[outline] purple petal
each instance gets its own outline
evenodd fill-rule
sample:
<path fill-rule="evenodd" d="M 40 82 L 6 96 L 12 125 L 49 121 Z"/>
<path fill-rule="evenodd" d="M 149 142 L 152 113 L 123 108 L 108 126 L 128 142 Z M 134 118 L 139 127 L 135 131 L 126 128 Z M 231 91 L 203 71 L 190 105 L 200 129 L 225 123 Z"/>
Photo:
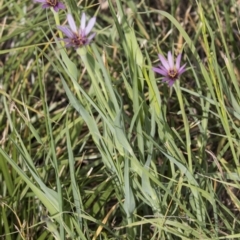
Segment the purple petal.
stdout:
<path fill-rule="evenodd" d="M 85 29 L 85 35 L 88 35 L 94 26 L 96 21 L 96 18 L 94 17 L 90 19 Z"/>
<path fill-rule="evenodd" d="M 169 87 L 172 87 L 175 82 L 176 81 L 171 80 L 169 81 L 168 82 Z"/>
<path fill-rule="evenodd" d="M 64 26 L 57 26 L 57 28 L 61 31 L 69 38 L 73 38 L 74 36 L 74 34 L 68 27 Z"/>
<path fill-rule="evenodd" d="M 180 67 L 181 59 L 182 55 L 180 54 L 179 54 L 176 60 L 176 69 L 178 70 Z"/>
<path fill-rule="evenodd" d="M 79 31 L 80 36 L 81 34 L 80 30 L 81 31 L 85 31 L 84 30 L 86 26 L 86 16 L 84 12 L 82 14 L 81 21 L 81 25 Z"/>
<path fill-rule="evenodd" d="M 42 3 L 46 3 L 46 0 L 34 0 L 34 2 Z"/>
<path fill-rule="evenodd" d="M 65 43 L 65 46 L 66 48 L 74 46 L 72 43 L 73 42 L 64 41 L 63 39 L 61 40 L 65 42 L 63 43 Z"/>
<path fill-rule="evenodd" d="M 88 38 L 87 41 L 86 45 L 87 44 L 89 44 L 94 37 L 95 37 L 96 33 L 91 34 Z"/>
<path fill-rule="evenodd" d="M 185 66 L 186 66 L 186 62 L 183 66 L 182 65 L 178 71 L 179 76 L 180 75 L 187 70 L 186 69 Z"/>
<path fill-rule="evenodd" d="M 157 73 L 162 74 L 160 75 L 167 76 L 168 75 L 166 70 L 159 68 L 153 67 L 152 70 Z"/>
<path fill-rule="evenodd" d="M 167 82 L 172 81 L 168 78 L 164 78 L 163 77 L 162 82 Z"/>
<path fill-rule="evenodd" d="M 74 20 L 71 14 L 67 14 L 67 19 L 70 27 L 73 32 L 77 33 L 77 28 Z"/>
<path fill-rule="evenodd" d="M 43 9 L 51 7 L 48 3 L 44 3 L 42 6 Z"/>
<path fill-rule="evenodd" d="M 165 75 L 168 75 L 168 71 L 164 66 L 160 65 L 159 66 L 159 70 L 160 68 L 163 72 L 164 70 Z"/>
<path fill-rule="evenodd" d="M 166 82 L 170 88 L 175 82 L 176 81 L 169 78 L 164 78 L 163 77 L 162 82 Z"/>
<path fill-rule="evenodd" d="M 65 43 L 65 47 L 70 47 L 75 45 L 73 43 L 72 45 L 71 39 L 67 38 L 61 39 L 63 38 L 58 38 L 59 41 L 64 41 Z"/>
<path fill-rule="evenodd" d="M 57 12 L 58 12 L 59 8 L 57 5 L 53 7 L 54 11 Z"/>
<path fill-rule="evenodd" d="M 66 8 L 64 4 L 60 2 L 58 2 L 57 7 L 58 5 L 58 9 L 65 9 Z"/>
<path fill-rule="evenodd" d="M 173 57 L 170 51 L 168 53 L 168 62 L 170 69 L 173 69 L 174 68 L 174 64 Z"/>
<path fill-rule="evenodd" d="M 168 61 L 163 57 L 165 56 L 163 56 L 160 54 L 158 55 L 160 60 L 162 64 L 165 68 L 168 72 L 170 68 L 169 67 Z"/>
<path fill-rule="evenodd" d="M 75 45 L 71 43 L 67 43 L 66 45 L 65 43 L 65 47 L 68 47 L 66 48 L 70 47 L 74 47 Z"/>

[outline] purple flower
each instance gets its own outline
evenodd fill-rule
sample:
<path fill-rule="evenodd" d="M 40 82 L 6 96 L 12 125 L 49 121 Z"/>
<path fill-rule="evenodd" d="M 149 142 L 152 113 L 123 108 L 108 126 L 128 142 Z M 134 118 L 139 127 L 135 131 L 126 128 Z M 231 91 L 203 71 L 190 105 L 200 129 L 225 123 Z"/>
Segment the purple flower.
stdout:
<path fill-rule="evenodd" d="M 57 28 L 63 32 L 63 33 L 68 37 L 64 39 L 60 39 L 62 40 L 66 43 L 66 47 L 74 47 L 76 48 L 81 47 L 85 45 L 88 45 L 94 37 L 96 33 L 92 33 L 90 36 L 89 34 L 94 26 L 96 21 L 96 18 L 94 17 L 90 19 L 87 25 L 86 24 L 86 17 L 85 13 L 83 13 L 81 19 L 81 24 L 79 28 L 77 29 L 75 22 L 71 14 L 69 14 L 68 13 L 67 18 L 70 28 L 66 26 L 57 26 Z"/>
<path fill-rule="evenodd" d="M 160 54 L 158 55 L 161 62 L 162 63 L 158 66 L 160 67 L 154 67 L 152 68 L 154 72 L 161 74 L 165 78 L 161 81 L 169 83 L 168 84 L 170 88 L 174 83 L 180 76 L 182 73 L 186 71 L 186 67 L 185 69 L 186 64 L 185 64 L 182 66 L 180 66 L 181 58 L 181 54 L 178 55 L 176 60 L 176 64 L 174 66 L 174 60 L 172 55 L 170 51 L 168 52 L 168 56 L 167 60 L 164 56 Z"/>
<path fill-rule="evenodd" d="M 57 13 L 59 9 L 64 9 L 66 8 L 65 5 L 57 0 L 34 0 L 34 2 L 42 3 L 42 5 L 43 3 L 42 8 L 48 8 L 53 7 L 53 8 Z"/>

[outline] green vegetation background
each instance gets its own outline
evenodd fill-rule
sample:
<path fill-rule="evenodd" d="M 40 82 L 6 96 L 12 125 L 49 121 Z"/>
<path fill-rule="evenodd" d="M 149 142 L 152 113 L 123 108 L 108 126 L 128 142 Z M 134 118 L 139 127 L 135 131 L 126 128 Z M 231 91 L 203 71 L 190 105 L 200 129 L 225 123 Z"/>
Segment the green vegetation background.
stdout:
<path fill-rule="evenodd" d="M 50 10 L 42 10 L 40 5 L 29 1 L 0 0 L 0 193 L 0 239 L 27 239 L 131 239 L 240 239 L 239 200 L 240 111 L 239 68 L 240 37 L 239 26 L 240 2 L 231 0 L 217 1 L 146 0 L 82 1 L 66 0 L 67 10 L 55 14 Z M 59 43 L 56 22 L 65 23 L 66 12 L 71 12 L 78 23 L 83 10 L 88 17 L 97 16 L 97 22 L 94 29 L 97 35 L 93 44 L 80 50 L 66 49 Z M 159 63 L 158 52 L 165 55 L 169 50 L 176 54 L 183 52 L 182 63 L 186 61 L 188 69 L 172 88 L 162 83 L 160 76 L 155 75 L 151 69 Z"/>

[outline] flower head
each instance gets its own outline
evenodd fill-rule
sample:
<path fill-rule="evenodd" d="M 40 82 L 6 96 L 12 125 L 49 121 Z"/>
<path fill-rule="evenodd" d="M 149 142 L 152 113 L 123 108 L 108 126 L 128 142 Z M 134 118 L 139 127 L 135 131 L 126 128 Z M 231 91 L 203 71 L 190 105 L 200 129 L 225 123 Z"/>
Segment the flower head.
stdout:
<path fill-rule="evenodd" d="M 181 54 L 178 55 L 176 60 L 176 64 L 174 66 L 174 60 L 172 55 L 170 51 L 168 53 L 168 58 L 166 59 L 163 55 L 159 54 L 159 58 L 161 62 L 162 63 L 158 66 L 160 67 L 154 67 L 152 68 L 154 72 L 161 74 L 165 78 L 161 81 L 169 83 L 168 84 L 170 88 L 174 83 L 180 76 L 182 73 L 186 71 L 186 67 L 185 69 L 186 64 L 185 64 L 182 66 L 180 66 L 181 58 Z"/>
<path fill-rule="evenodd" d="M 42 7 L 43 8 L 48 8 L 53 7 L 53 8 L 57 13 L 59 9 L 64 9 L 66 8 L 65 5 L 57 0 L 34 0 L 34 2 L 38 2 L 43 4 Z"/>
<path fill-rule="evenodd" d="M 85 13 L 83 13 L 81 19 L 81 24 L 79 28 L 77 29 L 75 22 L 71 14 L 69 14 L 68 13 L 67 18 L 69 25 L 69 27 L 65 26 L 57 26 L 57 28 L 63 32 L 67 37 L 68 38 L 62 39 L 66 44 L 66 47 L 74 47 L 76 48 L 81 47 L 85 45 L 88 45 L 94 37 L 96 33 L 92 33 L 90 36 L 89 34 L 94 26 L 96 21 L 96 18 L 94 17 L 90 19 L 87 25 L 86 24 L 86 17 Z"/>

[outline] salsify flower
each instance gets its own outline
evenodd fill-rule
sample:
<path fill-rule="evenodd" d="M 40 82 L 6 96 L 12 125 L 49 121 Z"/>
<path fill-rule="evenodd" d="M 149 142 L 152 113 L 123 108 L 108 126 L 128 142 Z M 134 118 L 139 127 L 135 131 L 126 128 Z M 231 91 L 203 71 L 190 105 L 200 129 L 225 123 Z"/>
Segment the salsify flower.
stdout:
<path fill-rule="evenodd" d="M 42 8 L 48 8 L 53 7 L 53 8 L 57 13 L 59 9 L 64 9 L 66 8 L 65 5 L 57 0 L 34 0 L 34 2 L 42 3 Z"/>
<path fill-rule="evenodd" d="M 158 67 L 154 67 L 152 68 L 154 72 L 161 74 L 164 77 L 162 81 L 168 83 L 169 87 L 171 87 L 174 83 L 180 76 L 182 73 L 186 71 L 186 67 L 185 69 L 186 64 L 185 64 L 182 66 L 180 66 L 181 58 L 181 54 L 178 55 L 176 60 L 176 64 L 174 66 L 174 59 L 170 51 L 168 52 L 168 56 L 167 60 L 164 56 L 160 54 L 158 55 L 161 62 L 161 63 Z"/>
<path fill-rule="evenodd" d="M 81 24 L 79 28 L 77 29 L 75 22 L 71 14 L 69 14 L 68 13 L 67 18 L 69 25 L 69 27 L 65 26 L 57 26 L 57 28 L 63 32 L 63 33 L 68 37 L 60 40 L 62 40 L 66 43 L 66 47 L 74 47 L 76 48 L 81 47 L 85 45 L 88 45 L 94 37 L 96 33 L 92 33 L 90 36 L 89 34 L 94 26 L 96 21 L 96 18 L 94 17 L 90 19 L 87 25 L 86 24 L 86 17 L 85 13 L 83 13 L 81 19 Z"/>

